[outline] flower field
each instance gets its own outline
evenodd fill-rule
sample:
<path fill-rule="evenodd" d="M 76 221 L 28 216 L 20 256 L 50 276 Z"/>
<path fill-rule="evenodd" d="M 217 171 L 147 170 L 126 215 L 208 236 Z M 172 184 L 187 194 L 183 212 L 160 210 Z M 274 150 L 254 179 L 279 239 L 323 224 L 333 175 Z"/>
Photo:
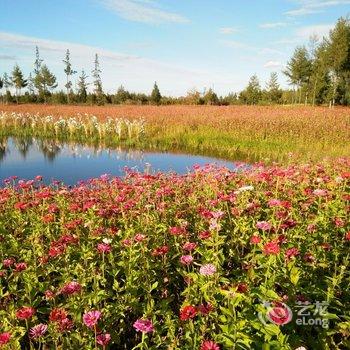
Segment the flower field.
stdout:
<path fill-rule="evenodd" d="M 40 176 L 30 181 L 21 181 L 15 178 L 7 179 L 0 191 L 0 236 L 1 242 L 0 293 L 0 347 L 6 349 L 195 349 L 203 350 L 238 349 L 350 349 L 350 297 L 349 284 L 350 222 L 350 159 L 343 159 L 302 165 L 270 166 L 257 165 L 246 171 L 232 172 L 214 167 L 196 168 L 189 175 L 162 174 L 146 175 L 129 171 L 124 178 L 112 178 L 107 175 L 68 188 L 55 182 L 50 186 L 44 185 Z"/>
<path fill-rule="evenodd" d="M 319 161 L 326 157 L 337 158 L 349 155 L 350 125 L 350 108 L 336 108 L 293 106 L 158 106 L 81 106 L 45 105 L 1 105 L 0 111 L 42 116 L 43 117 L 51 116 L 60 119 L 76 119 L 79 114 L 83 116 L 86 114 L 96 116 L 99 122 L 103 122 L 108 118 L 122 120 L 144 120 L 144 133 L 142 138 L 135 138 L 124 140 L 125 145 L 150 150 L 178 151 L 195 154 L 201 154 L 228 159 L 235 161 L 239 160 L 252 162 L 263 161 L 270 164 L 274 161 L 286 163 L 292 154 L 294 162 Z M 108 138 L 109 146 L 120 145 L 120 139 L 111 140 Z M 20 136 L 24 132 L 17 128 L 16 134 Z M 80 138 L 76 134 L 75 139 L 80 142 Z M 37 134 L 46 135 L 37 130 Z M 86 139 L 89 143 L 95 140 Z"/>

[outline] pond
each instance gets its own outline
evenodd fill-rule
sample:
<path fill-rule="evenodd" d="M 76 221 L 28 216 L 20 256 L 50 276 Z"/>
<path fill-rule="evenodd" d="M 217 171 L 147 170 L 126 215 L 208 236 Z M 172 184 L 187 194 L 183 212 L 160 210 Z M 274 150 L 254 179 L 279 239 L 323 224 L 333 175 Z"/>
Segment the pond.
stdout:
<path fill-rule="evenodd" d="M 56 180 L 62 181 L 68 185 L 72 185 L 81 180 L 85 180 L 96 177 L 106 173 L 115 176 L 124 176 L 126 167 L 139 171 L 155 172 L 159 171 L 166 172 L 173 171 L 179 174 L 187 173 L 196 165 L 202 166 L 214 163 L 218 166 L 223 166 L 233 170 L 237 167 L 235 163 L 214 158 L 187 154 L 152 152 L 147 152 L 135 150 L 109 149 L 102 146 L 95 147 L 69 143 L 64 143 L 53 140 L 44 140 L 32 138 L 9 138 L 0 139 L 0 184 L 3 185 L 3 180 L 15 175 L 22 179 L 31 179 L 40 174 L 46 183 Z"/>

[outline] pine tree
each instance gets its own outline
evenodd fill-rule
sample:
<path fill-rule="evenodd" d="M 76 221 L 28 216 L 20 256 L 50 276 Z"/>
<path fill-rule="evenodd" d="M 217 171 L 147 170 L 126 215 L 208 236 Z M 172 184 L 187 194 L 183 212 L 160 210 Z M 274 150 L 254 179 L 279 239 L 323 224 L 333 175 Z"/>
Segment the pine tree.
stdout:
<path fill-rule="evenodd" d="M 34 74 L 33 81 L 34 85 L 37 90 L 38 94 L 40 94 L 41 93 L 40 72 L 43 59 L 40 58 L 39 49 L 37 45 L 36 47 L 36 51 L 35 53 L 36 59 L 34 63 Z"/>
<path fill-rule="evenodd" d="M 72 67 L 70 60 L 70 52 L 67 48 L 65 60 L 63 60 L 64 65 L 65 63 L 65 67 L 64 71 L 66 75 L 66 83 L 65 85 L 67 93 L 67 101 L 68 105 L 70 102 L 71 87 L 72 88 L 71 76 L 75 74 L 77 72 L 73 70 Z"/>
<path fill-rule="evenodd" d="M 254 105 L 258 103 L 261 99 L 262 93 L 259 80 L 257 76 L 258 75 L 253 75 L 250 79 L 248 85 L 245 90 L 242 91 L 240 95 L 240 99 L 245 103 Z"/>
<path fill-rule="evenodd" d="M 82 70 L 80 77 L 79 75 L 77 86 L 78 84 L 78 93 L 79 101 L 85 103 L 86 103 L 87 99 L 87 90 L 88 84 L 86 80 L 87 80 L 88 76 L 86 75 L 84 70 Z"/>
<path fill-rule="evenodd" d="M 302 92 L 302 88 L 304 85 L 307 89 L 306 99 L 308 92 L 308 86 L 312 72 L 311 68 L 311 61 L 307 49 L 303 46 L 296 48 L 292 57 L 287 63 L 286 70 L 282 72 L 287 76 L 287 77 L 291 85 L 297 86 L 299 93 L 299 103 L 301 103 Z"/>
<path fill-rule="evenodd" d="M 156 82 L 155 81 L 154 86 L 151 95 L 150 99 L 153 104 L 159 105 L 162 97 L 160 91 Z"/>
<path fill-rule="evenodd" d="M 92 71 L 92 76 L 94 80 L 93 82 L 94 88 L 94 93 L 98 104 L 101 105 L 105 103 L 105 100 L 103 92 L 101 76 L 100 77 L 101 71 L 99 63 L 98 55 L 96 53 L 94 63 L 94 68 Z"/>
<path fill-rule="evenodd" d="M 276 72 L 272 72 L 270 76 L 270 78 L 266 85 L 266 89 L 267 97 L 270 103 L 279 103 L 282 96 L 282 92 L 279 85 L 278 80 L 278 75 Z"/>
<path fill-rule="evenodd" d="M 347 18 L 340 18 L 336 24 L 335 28 L 330 31 L 327 52 L 330 73 L 331 75 L 333 88 L 332 99 L 333 106 L 337 102 L 344 104 L 350 104 L 350 20 Z"/>
<path fill-rule="evenodd" d="M 46 65 L 42 65 L 38 77 L 40 85 L 40 91 L 44 98 L 44 102 L 46 103 L 47 99 L 46 99 L 49 94 L 50 94 L 50 90 L 52 90 L 57 87 L 56 78 L 50 71 Z"/>
<path fill-rule="evenodd" d="M 11 79 L 12 83 L 16 90 L 16 100 L 18 104 L 18 98 L 21 93 L 21 89 L 27 86 L 27 81 L 28 80 L 24 79 L 23 74 L 18 64 L 16 64 L 13 69 Z"/>
<path fill-rule="evenodd" d="M 219 103 L 219 99 L 215 92 L 210 88 L 204 95 L 203 98 L 205 104 L 210 105 L 218 105 Z"/>

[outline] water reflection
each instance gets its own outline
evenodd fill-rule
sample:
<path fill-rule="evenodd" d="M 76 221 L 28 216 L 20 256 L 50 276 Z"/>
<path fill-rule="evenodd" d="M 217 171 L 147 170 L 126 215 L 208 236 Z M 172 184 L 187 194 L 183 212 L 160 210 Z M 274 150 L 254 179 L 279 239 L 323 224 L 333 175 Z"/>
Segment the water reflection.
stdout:
<path fill-rule="evenodd" d="M 171 153 L 147 152 L 136 150 L 117 148 L 108 148 L 103 143 L 90 146 L 56 140 L 50 140 L 31 138 L 22 138 L 2 137 L 0 141 L 0 181 L 10 176 L 15 175 L 26 179 L 33 178 L 37 175 L 42 175 L 47 182 L 57 179 L 61 180 L 67 184 L 73 184 L 81 180 L 99 176 L 105 173 L 118 176 L 123 175 L 126 167 L 141 171 L 174 171 L 178 173 L 185 173 L 195 165 L 203 165 L 214 162 L 220 166 L 225 166 L 232 169 L 236 167 L 233 163 L 220 160 L 214 158 Z"/>

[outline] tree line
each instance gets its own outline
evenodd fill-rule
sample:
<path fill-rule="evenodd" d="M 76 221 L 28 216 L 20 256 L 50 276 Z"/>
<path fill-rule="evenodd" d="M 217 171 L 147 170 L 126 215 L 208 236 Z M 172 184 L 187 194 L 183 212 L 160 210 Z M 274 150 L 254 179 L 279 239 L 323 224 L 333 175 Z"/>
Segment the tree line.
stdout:
<path fill-rule="evenodd" d="M 195 89 L 190 90 L 185 96 L 179 97 L 162 96 L 156 81 L 150 94 L 129 92 L 123 86 L 119 87 L 116 93 L 110 94 L 104 92 L 101 78 L 101 70 L 98 56 L 96 53 L 91 72 L 92 82 L 87 81 L 89 77 L 83 69 L 77 77 L 76 89 L 73 89 L 72 77 L 78 73 L 73 69 L 70 59 L 70 53 L 68 49 L 63 60 L 65 77 L 64 90 L 57 91 L 57 79 L 44 62 L 40 55 L 38 46 L 36 47 L 35 54 L 34 70 L 26 78 L 17 63 L 10 74 L 4 73 L 0 80 L 0 95 L 3 103 L 43 103 L 74 104 L 81 103 L 102 105 L 107 103 L 116 104 L 197 104 L 222 105 L 241 104 L 279 104 L 346 105 L 350 105 L 350 19 L 341 17 L 337 22 L 334 28 L 330 31 L 329 36 L 324 38 L 320 41 L 315 37 L 311 37 L 308 47 L 304 46 L 298 46 L 282 72 L 287 78 L 290 88 L 282 89 L 279 84 L 277 72 L 272 72 L 266 86 L 262 88 L 257 75 L 253 75 L 245 89 L 238 93 L 231 93 L 226 96 L 219 96 L 211 89 L 200 92 Z M 91 91 L 87 91 L 90 84 L 92 85 Z M 22 89 L 26 89 L 24 95 Z"/>

